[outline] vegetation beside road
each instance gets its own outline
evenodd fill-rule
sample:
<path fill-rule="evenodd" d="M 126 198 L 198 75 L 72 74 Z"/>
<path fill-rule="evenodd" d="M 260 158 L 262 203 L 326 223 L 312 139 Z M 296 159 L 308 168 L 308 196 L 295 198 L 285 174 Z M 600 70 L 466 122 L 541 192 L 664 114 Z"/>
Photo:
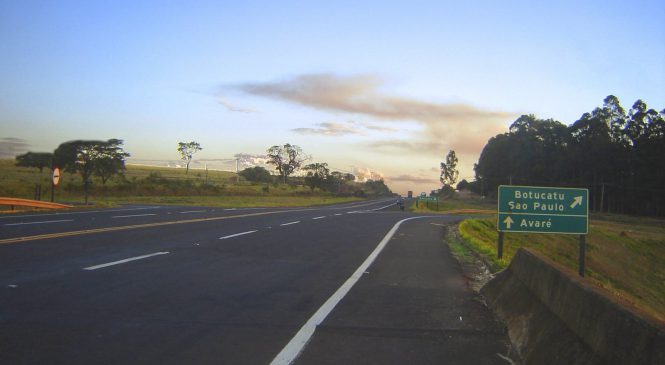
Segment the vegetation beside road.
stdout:
<path fill-rule="evenodd" d="M 420 202 L 416 203 L 417 198 L 409 208 L 410 211 L 418 213 L 438 213 L 447 214 L 452 211 L 472 209 L 475 210 L 491 210 L 495 211 L 497 207 L 496 200 L 484 199 L 474 195 L 466 196 L 464 194 L 456 193 L 449 196 L 438 196 L 438 202 Z"/>
<path fill-rule="evenodd" d="M 89 191 L 89 199 L 96 206 L 110 206 L 133 203 L 146 204 L 170 204 L 227 207 L 283 207 L 331 204 L 362 200 L 363 198 L 387 193 L 380 190 L 379 182 L 361 183 L 350 181 L 341 182 L 336 187 L 336 191 L 325 191 L 321 189 L 313 189 L 304 183 L 304 177 L 292 177 L 288 184 L 280 183 L 277 177 L 268 182 L 251 182 L 233 172 L 209 170 L 192 170 L 188 173 L 183 168 L 176 168 L 128 165 L 121 175 L 117 175 L 105 183 L 93 178 Z M 36 186 L 41 185 L 41 200 L 50 200 L 51 178 L 51 170 L 15 166 L 15 160 L 0 160 L 0 196 L 34 199 Z M 55 201 L 79 204 L 83 204 L 85 199 L 81 177 L 75 174 L 62 173 L 60 185 L 55 192 Z"/>
<path fill-rule="evenodd" d="M 590 218 L 586 258 L 586 278 L 626 301 L 664 321 L 665 319 L 665 219 L 640 219 L 626 216 L 610 215 L 597 215 Z M 459 230 L 465 244 L 483 258 L 493 272 L 504 268 L 508 265 L 519 248 L 528 247 L 537 250 L 556 262 L 577 271 L 579 239 L 577 235 L 562 235 L 511 233 L 504 234 L 504 257 L 501 261 L 496 258 L 498 234 L 496 228 L 496 218 L 468 219 L 460 223 Z"/>
<path fill-rule="evenodd" d="M 665 320 L 665 219 L 629 216 L 625 215 L 590 213 L 589 233 L 586 239 L 587 248 L 586 257 L 586 278 L 626 301 L 662 320 Z M 555 261 L 577 272 L 578 266 L 579 235 L 504 233 L 504 257 L 500 261 L 497 257 L 497 244 L 498 238 L 496 215 L 486 215 L 473 219 L 467 219 L 460 223 L 459 230 L 462 241 L 449 243 L 451 250 L 463 261 L 472 253 L 480 257 L 492 272 L 497 272 L 507 267 L 519 248 L 526 247 L 534 249 Z M 496 201 L 481 199 L 476 196 L 462 197 L 458 195 L 440 200 L 438 211 L 435 203 L 420 203 L 417 209 L 414 203 L 410 209 L 415 212 L 444 214 L 461 209 L 472 209 L 497 210 Z"/>

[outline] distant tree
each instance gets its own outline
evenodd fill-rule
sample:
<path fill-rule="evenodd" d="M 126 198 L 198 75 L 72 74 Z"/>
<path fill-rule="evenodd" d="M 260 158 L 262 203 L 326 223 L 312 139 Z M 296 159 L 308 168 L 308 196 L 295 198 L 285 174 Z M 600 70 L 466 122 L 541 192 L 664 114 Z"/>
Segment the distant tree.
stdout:
<path fill-rule="evenodd" d="M 314 163 L 306 166 L 302 169 L 307 171 L 307 175 L 306 175 L 304 180 L 306 185 L 310 187 L 311 191 L 313 192 L 315 188 L 322 189 L 325 183 L 330 177 L 330 173 L 327 163 Z"/>
<path fill-rule="evenodd" d="M 463 179 L 457 184 L 456 189 L 459 191 L 466 189 L 469 190 L 471 185 L 466 179 Z"/>
<path fill-rule="evenodd" d="M 457 182 L 458 174 L 457 166 L 458 160 L 454 150 L 450 150 L 446 157 L 446 161 L 440 163 L 441 171 L 440 180 L 444 187 L 451 187 Z"/>
<path fill-rule="evenodd" d="M 48 168 L 52 167 L 53 161 L 53 153 L 42 153 L 28 152 L 21 155 L 16 156 L 16 166 L 27 167 L 31 167 L 38 168 L 41 173 L 45 167 Z"/>
<path fill-rule="evenodd" d="M 181 159 L 186 162 L 186 174 L 188 174 L 188 170 L 192 159 L 194 154 L 202 149 L 199 143 L 194 141 L 189 142 L 178 142 L 178 146 L 177 150 L 181 156 Z"/>
<path fill-rule="evenodd" d="M 255 167 L 247 168 L 237 173 L 248 181 L 255 182 L 269 182 L 272 180 L 272 176 L 269 171 L 264 168 L 265 167 L 257 166 Z"/>
<path fill-rule="evenodd" d="M 303 163 L 308 159 L 303 153 L 300 147 L 296 145 L 287 144 L 282 146 L 276 145 L 271 147 L 267 150 L 268 164 L 272 164 L 279 173 L 282 178 L 284 183 L 286 183 L 288 176 L 300 168 Z"/>
<path fill-rule="evenodd" d="M 102 180 L 102 185 L 105 185 L 110 178 L 116 175 L 121 175 L 125 170 L 125 159 L 129 157 L 129 153 L 125 152 L 122 147 L 123 141 L 116 139 L 112 139 L 100 144 L 94 149 L 93 174 Z"/>
<path fill-rule="evenodd" d="M 367 180 L 364 185 L 364 190 L 363 197 L 365 193 L 366 194 L 385 196 L 392 195 L 391 191 L 385 183 L 383 179 L 379 180 Z"/>
<path fill-rule="evenodd" d="M 91 182 L 91 178 L 95 173 L 100 174 L 104 184 L 110 176 L 117 173 L 123 169 L 125 160 L 130 154 L 124 151 L 122 147 L 123 141 L 118 139 L 110 139 L 106 141 L 90 140 L 79 140 L 62 143 L 54 153 L 55 166 L 61 167 L 67 172 L 80 174 L 83 181 L 86 205 L 88 201 L 89 186 Z"/>

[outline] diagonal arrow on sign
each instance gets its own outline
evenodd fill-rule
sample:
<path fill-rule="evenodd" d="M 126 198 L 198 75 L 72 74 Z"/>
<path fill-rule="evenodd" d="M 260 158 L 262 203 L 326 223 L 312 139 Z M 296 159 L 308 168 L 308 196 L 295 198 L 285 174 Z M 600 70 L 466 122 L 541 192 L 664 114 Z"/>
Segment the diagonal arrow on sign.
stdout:
<path fill-rule="evenodd" d="M 578 196 L 574 198 L 573 202 L 570 206 L 570 208 L 574 208 L 579 205 L 581 205 L 583 200 L 583 196 Z"/>
<path fill-rule="evenodd" d="M 506 225 L 507 229 L 510 229 L 512 224 L 514 223 L 514 222 L 510 216 L 509 216 L 503 221 Z"/>

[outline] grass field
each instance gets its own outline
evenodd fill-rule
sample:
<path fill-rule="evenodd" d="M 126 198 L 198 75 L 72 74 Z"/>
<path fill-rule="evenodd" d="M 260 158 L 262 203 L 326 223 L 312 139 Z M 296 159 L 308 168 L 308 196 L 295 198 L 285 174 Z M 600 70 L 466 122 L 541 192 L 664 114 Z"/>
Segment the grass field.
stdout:
<path fill-rule="evenodd" d="M 594 283 L 660 319 L 665 321 L 665 219 L 641 219 L 633 217 L 604 215 L 590 218 L 586 258 L 586 277 Z M 519 247 L 530 247 L 544 254 L 553 260 L 577 272 L 578 265 L 578 235 L 527 234 L 511 233 L 504 234 L 504 259 L 500 260 L 496 259 L 496 245 L 498 237 L 496 226 L 496 218 L 468 219 L 460 224 L 460 233 L 466 244 L 485 258 L 495 272 L 507 266 Z"/>
<path fill-rule="evenodd" d="M 89 194 L 89 201 L 96 206 L 114 206 L 120 204 L 168 204 L 225 207 L 284 207 L 322 205 L 361 200 L 353 197 L 338 197 L 326 192 L 315 191 L 303 186 L 279 184 L 254 184 L 239 178 L 235 173 L 223 171 L 190 170 L 188 174 L 181 168 L 175 168 L 128 165 L 123 178 L 116 177 L 104 184 L 95 178 Z M 41 200 L 50 200 L 50 191 L 51 171 L 46 169 L 42 172 L 35 168 L 16 167 L 13 160 L 0 160 L 0 196 L 30 199 L 35 198 L 35 185 L 41 185 L 42 193 Z M 82 204 L 85 200 L 80 176 L 63 172 L 60 185 L 55 191 L 55 201 L 74 204 Z"/>
<path fill-rule="evenodd" d="M 468 209 L 489 210 L 496 210 L 497 206 L 496 201 L 488 199 L 482 199 L 476 196 L 470 195 L 472 196 L 459 196 L 448 198 L 440 198 L 438 203 L 432 202 L 420 202 L 416 205 L 415 201 L 409 208 L 409 210 L 415 212 L 426 212 L 430 213 L 434 212 L 447 213 L 456 210 Z"/>
<path fill-rule="evenodd" d="M 593 282 L 621 299 L 629 302 L 660 319 L 665 321 L 665 219 L 606 214 L 592 214 L 590 218 L 586 257 L 586 277 Z M 465 220 L 458 226 L 463 242 L 454 242 L 450 248 L 462 259 L 468 255 L 470 249 L 483 258 L 493 272 L 499 271 L 508 265 L 519 248 L 525 247 L 533 248 L 555 261 L 577 272 L 578 264 L 579 236 L 571 235 L 504 233 L 504 256 L 502 260 L 497 260 L 497 247 L 498 235 L 496 227 L 496 215 L 484 216 Z M 460 209 L 483 209 L 497 211 L 496 202 L 475 198 L 454 198 L 440 202 L 438 211 L 434 203 L 420 204 L 418 208 L 413 205 L 410 209 L 416 212 L 433 212 L 444 213 Z"/>

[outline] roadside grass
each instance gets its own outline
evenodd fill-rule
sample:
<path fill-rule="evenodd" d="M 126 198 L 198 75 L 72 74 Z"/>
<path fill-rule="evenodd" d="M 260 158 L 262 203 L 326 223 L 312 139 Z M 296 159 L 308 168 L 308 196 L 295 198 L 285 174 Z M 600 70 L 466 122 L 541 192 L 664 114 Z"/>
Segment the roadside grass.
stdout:
<path fill-rule="evenodd" d="M 73 204 L 80 208 L 112 207 L 121 204 L 171 204 L 233 208 L 262 207 L 290 207 L 335 204 L 363 200 L 355 197 L 339 197 L 327 192 L 315 191 L 301 185 L 254 183 L 248 182 L 231 172 L 210 170 L 190 170 L 188 174 L 181 168 L 156 167 L 135 165 L 127 165 L 123 177 L 115 177 L 103 185 L 98 179 L 94 179 L 89 195 L 89 205 L 82 207 L 85 200 L 80 176 L 68 173 L 62 173 L 60 186 L 55 189 L 55 202 Z M 17 167 L 14 160 L 0 159 L 0 196 L 35 199 L 35 185 L 41 185 L 41 200 L 51 200 L 51 169 L 45 169 L 41 172 L 35 168 Z M 7 212 L 10 208 L 0 206 L 0 211 Z"/>
<path fill-rule="evenodd" d="M 317 196 L 318 195 L 308 196 L 238 196 L 222 195 L 220 196 L 143 196 L 121 197 L 108 197 L 103 200 L 117 205 L 126 204 L 149 204 L 172 205 L 203 206 L 210 207 L 233 208 L 276 207 L 293 207 L 308 206 L 327 205 L 358 201 L 362 199 L 351 197 Z"/>
<path fill-rule="evenodd" d="M 464 196 L 457 194 L 456 196 L 448 198 L 439 198 L 439 202 L 419 202 L 416 204 L 417 198 L 409 208 L 410 211 L 417 213 L 438 213 L 447 214 L 452 211 L 472 209 L 475 210 L 496 210 L 496 201 L 482 198 L 473 195 L 469 196 Z"/>
<path fill-rule="evenodd" d="M 586 278 L 620 298 L 651 314 L 661 320 L 665 320 L 665 219 L 605 215 L 590 218 L 586 257 Z M 500 260 L 496 259 L 496 248 L 498 237 L 496 229 L 496 217 L 480 219 L 468 219 L 462 222 L 459 227 L 460 235 L 467 246 L 477 252 L 495 273 L 508 265 L 519 248 L 528 247 L 537 250 L 556 262 L 577 271 L 579 239 L 577 235 L 561 235 L 508 233 L 504 234 L 504 259 Z"/>

